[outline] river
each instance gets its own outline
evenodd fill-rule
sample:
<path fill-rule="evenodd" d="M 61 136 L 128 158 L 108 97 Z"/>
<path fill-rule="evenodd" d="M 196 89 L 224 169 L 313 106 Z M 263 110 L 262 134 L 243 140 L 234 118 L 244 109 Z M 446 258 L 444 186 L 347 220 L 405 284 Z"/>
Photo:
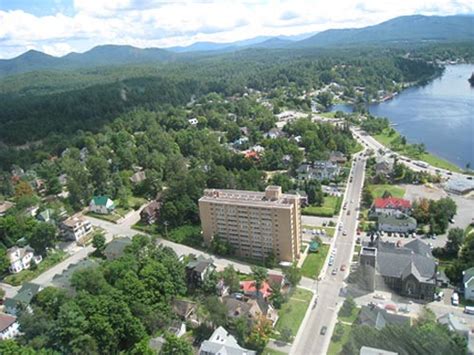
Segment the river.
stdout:
<path fill-rule="evenodd" d="M 474 88 L 469 85 L 468 79 L 474 71 L 474 65 L 469 64 L 447 66 L 443 74 L 426 85 L 414 87 L 407 89 L 391 100 L 369 106 L 369 110 L 372 115 L 389 118 L 394 127 L 412 143 L 424 143 L 428 151 L 457 165 L 463 169 L 469 163 L 474 166 Z M 333 105 L 332 111 L 340 110 L 346 112 L 351 112 L 353 108 L 349 105 Z"/>

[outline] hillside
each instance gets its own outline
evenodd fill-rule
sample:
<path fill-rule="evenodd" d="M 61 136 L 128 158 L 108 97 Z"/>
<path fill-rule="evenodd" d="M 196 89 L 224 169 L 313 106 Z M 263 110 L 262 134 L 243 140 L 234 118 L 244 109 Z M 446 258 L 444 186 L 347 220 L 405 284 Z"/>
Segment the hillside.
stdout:
<path fill-rule="evenodd" d="M 322 47 L 346 45 L 373 44 L 407 43 L 422 42 L 426 41 L 435 42 L 462 41 L 472 41 L 474 38 L 474 16 L 448 16 L 444 17 L 436 16 L 425 16 L 418 15 L 414 16 L 407 16 L 395 18 L 377 25 L 356 29 L 335 29 L 324 31 L 304 40 L 296 42 L 293 46 L 298 47 L 308 47 L 315 46 Z"/>

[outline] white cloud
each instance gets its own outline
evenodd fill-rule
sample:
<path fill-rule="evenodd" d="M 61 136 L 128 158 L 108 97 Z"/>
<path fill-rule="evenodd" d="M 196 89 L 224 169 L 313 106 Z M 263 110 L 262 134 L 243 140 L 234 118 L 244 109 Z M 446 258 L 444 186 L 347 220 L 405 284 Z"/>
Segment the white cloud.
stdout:
<path fill-rule="evenodd" d="M 142 47 L 163 47 L 177 45 L 186 45 L 196 41 L 209 41 L 228 42 L 263 35 L 287 35 L 324 30 L 330 28 L 357 27 L 372 25 L 397 16 L 419 13 L 430 15 L 447 15 L 461 13 L 474 13 L 474 2 L 470 0 L 412 0 L 408 1 L 392 0 L 333 0 L 329 2 L 309 0 L 256 1 L 204 0 L 185 0 L 177 2 L 161 0 L 74 0 L 74 14 L 70 16 L 60 13 L 48 16 L 38 17 L 20 10 L 10 11 L 0 11 L 0 57 L 11 57 L 31 48 L 42 50 L 54 55 L 60 55 L 70 50 L 83 51 L 99 44 L 129 44 Z"/>

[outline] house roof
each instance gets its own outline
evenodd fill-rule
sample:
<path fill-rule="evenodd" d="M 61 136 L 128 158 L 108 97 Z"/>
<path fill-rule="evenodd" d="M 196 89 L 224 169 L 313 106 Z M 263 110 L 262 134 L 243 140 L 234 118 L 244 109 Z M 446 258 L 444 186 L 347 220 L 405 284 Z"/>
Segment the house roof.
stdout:
<path fill-rule="evenodd" d="M 283 275 L 273 274 L 269 274 L 267 278 L 267 280 L 270 284 L 271 285 L 273 283 L 280 285 L 281 285 L 284 279 L 284 277 Z"/>
<path fill-rule="evenodd" d="M 407 209 L 411 208 L 411 202 L 407 200 L 400 198 L 393 197 L 390 197 L 386 198 L 376 198 L 374 202 L 374 204 L 375 208 L 392 209 Z"/>
<path fill-rule="evenodd" d="M 87 258 L 89 259 L 84 259 L 75 264 L 72 264 L 60 274 L 54 276 L 51 283 L 56 287 L 61 288 L 72 291 L 71 282 L 71 278 L 74 272 L 88 268 L 95 268 L 99 266 L 99 263 L 94 259 Z"/>
<path fill-rule="evenodd" d="M 474 280 L 474 267 L 468 269 L 463 271 L 463 281 L 464 287 L 468 287 Z"/>
<path fill-rule="evenodd" d="M 256 294 L 256 287 L 255 282 L 256 281 L 253 280 L 249 281 L 241 281 L 240 283 L 240 287 L 242 291 L 246 294 Z M 272 292 L 269 284 L 267 281 L 263 281 L 261 286 L 259 292 L 264 298 L 270 296 Z"/>
<path fill-rule="evenodd" d="M 92 201 L 93 201 L 94 204 L 98 206 L 106 206 L 109 200 L 110 200 L 109 197 L 105 196 L 94 196 Z"/>
<path fill-rule="evenodd" d="M 144 214 L 151 216 L 156 214 L 160 209 L 161 208 L 161 204 L 159 201 L 153 200 L 155 201 L 151 201 L 148 205 L 144 207 L 141 213 Z"/>
<path fill-rule="evenodd" d="M 172 306 L 173 309 L 176 314 L 180 317 L 184 318 L 188 317 L 189 313 L 197 307 L 196 303 L 190 301 L 182 300 L 174 300 Z"/>
<path fill-rule="evenodd" d="M 13 298 L 7 298 L 4 304 L 6 308 L 16 308 L 18 303 L 29 304 L 34 296 L 38 293 L 40 289 L 40 285 L 35 284 L 30 282 L 25 282 L 18 292 Z"/>
<path fill-rule="evenodd" d="M 145 171 L 139 171 L 135 173 L 130 177 L 130 181 L 134 183 L 137 183 L 145 180 L 146 179 L 146 175 Z"/>
<path fill-rule="evenodd" d="M 236 299 L 232 297 L 228 296 L 223 298 L 223 302 L 227 309 L 227 312 L 229 317 L 233 317 L 248 316 L 251 308 L 251 305 L 244 301 Z"/>
<path fill-rule="evenodd" d="M 386 242 L 379 242 L 377 246 L 377 268 L 379 273 L 384 276 L 400 278 L 405 278 L 412 275 L 422 282 L 434 282 L 436 271 L 436 262 L 431 254 L 431 250 L 429 253 L 424 252 L 424 247 L 421 246 L 410 248 L 417 245 L 409 243 L 402 247 L 397 247 L 394 243 Z"/>
<path fill-rule="evenodd" d="M 362 306 L 357 320 L 359 324 L 368 326 L 373 327 L 379 330 L 383 329 L 387 325 L 397 325 L 410 324 L 411 320 L 410 317 L 403 315 L 391 313 L 384 309 L 374 306 L 370 306 L 364 305 Z"/>
<path fill-rule="evenodd" d="M 4 213 L 9 209 L 13 207 L 15 205 L 12 202 L 8 201 L 2 201 L 4 202 L 0 203 L 0 213 Z"/>
<path fill-rule="evenodd" d="M 362 346 L 360 350 L 359 355 L 398 355 L 398 353 L 382 349 L 364 346 Z"/>
<path fill-rule="evenodd" d="M 468 326 L 464 323 L 461 320 L 461 319 L 452 313 L 447 313 L 442 316 L 438 318 L 438 322 L 447 326 L 452 331 L 454 331 L 460 333 L 464 333 L 468 334 L 470 330 Z"/>
<path fill-rule="evenodd" d="M 15 323 L 17 318 L 13 316 L 4 313 L 0 313 L 0 332 L 2 332 L 9 328 L 11 325 Z"/>
<path fill-rule="evenodd" d="M 127 237 L 122 237 L 124 238 L 117 238 L 113 240 L 109 243 L 106 246 L 104 250 L 104 255 L 108 258 L 106 259 L 112 260 L 122 256 L 124 253 L 126 247 L 132 244 L 132 240 L 131 239 Z"/>
<path fill-rule="evenodd" d="M 200 255 L 187 263 L 186 267 L 187 269 L 191 269 L 197 272 L 202 272 L 206 270 L 209 266 L 213 264 L 213 259 L 211 258 L 208 259 L 201 255 Z"/>
<path fill-rule="evenodd" d="M 50 220 L 52 215 L 54 212 L 54 210 L 50 209 L 45 209 L 45 210 L 41 212 L 37 215 L 37 219 L 40 219 L 44 221 L 48 221 Z"/>
<path fill-rule="evenodd" d="M 239 346 L 236 339 L 230 334 L 222 327 L 218 327 L 211 336 L 209 340 L 204 341 L 201 345 L 200 349 L 200 353 L 227 355 L 256 355 L 256 351 L 248 350 Z"/>

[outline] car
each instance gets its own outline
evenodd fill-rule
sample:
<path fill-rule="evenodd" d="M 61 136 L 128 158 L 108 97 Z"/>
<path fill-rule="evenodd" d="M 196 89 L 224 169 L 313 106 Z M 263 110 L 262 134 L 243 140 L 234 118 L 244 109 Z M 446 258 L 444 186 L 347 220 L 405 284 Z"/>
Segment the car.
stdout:
<path fill-rule="evenodd" d="M 454 222 L 456 221 L 452 218 L 448 221 L 452 224 L 456 223 Z"/>
<path fill-rule="evenodd" d="M 404 237 L 407 238 L 410 236 L 406 233 L 404 233 Z"/>
<path fill-rule="evenodd" d="M 343 234 L 343 236 L 346 236 L 347 235 L 347 231 L 344 231 Z"/>
<path fill-rule="evenodd" d="M 331 275 L 336 275 L 337 273 L 337 269 L 333 269 L 331 273 Z"/>
<path fill-rule="evenodd" d="M 346 265 L 344 264 L 340 267 L 340 271 L 345 271 L 346 269 Z"/>
<path fill-rule="evenodd" d="M 467 178 L 468 180 L 472 180 L 474 178 L 472 176 L 468 176 Z"/>
<path fill-rule="evenodd" d="M 327 326 L 323 326 L 320 331 L 321 336 L 322 335 L 325 335 L 327 331 Z"/>
<path fill-rule="evenodd" d="M 361 243 L 361 239 L 359 236 L 356 240 L 356 243 L 359 244 Z"/>
<path fill-rule="evenodd" d="M 350 210 L 348 210 L 347 213 L 348 217 L 350 214 Z"/>
<path fill-rule="evenodd" d="M 334 264 L 334 260 L 330 258 L 329 261 L 328 265 L 331 266 Z"/>

